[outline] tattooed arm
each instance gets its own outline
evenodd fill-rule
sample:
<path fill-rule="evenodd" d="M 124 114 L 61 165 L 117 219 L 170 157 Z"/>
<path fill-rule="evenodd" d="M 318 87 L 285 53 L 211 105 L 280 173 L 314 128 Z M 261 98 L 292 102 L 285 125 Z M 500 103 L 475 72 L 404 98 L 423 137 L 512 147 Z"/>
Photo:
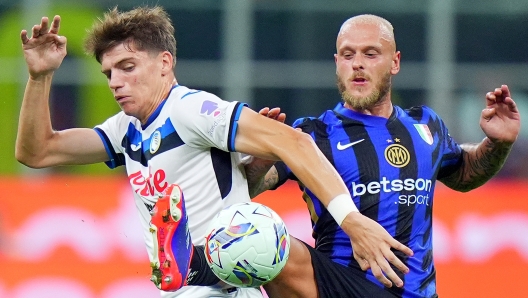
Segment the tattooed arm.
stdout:
<path fill-rule="evenodd" d="M 462 144 L 462 163 L 459 169 L 451 175 L 441 180 L 447 186 L 455 190 L 466 192 L 478 187 L 484 184 L 496 174 L 502 167 L 511 149 L 512 145 L 502 144 L 494 144 L 489 138 L 485 138 L 480 144 Z"/>
<path fill-rule="evenodd" d="M 487 137 L 479 144 L 462 144 L 462 156 L 463 160 L 459 169 L 451 175 L 441 180 L 444 184 L 453 189 L 461 191 L 468 191 L 482 185 L 496 174 L 502 167 L 519 133 L 520 127 L 520 114 L 507 86 L 502 84 L 501 88 L 497 88 L 493 91 L 486 94 L 487 107 L 481 112 L 480 125 Z"/>
<path fill-rule="evenodd" d="M 272 165 L 275 163 L 259 159 L 254 159 L 252 163 L 245 165 L 245 168 L 248 185 L 249 193 L 251 198 L 255 197 L 261 193 L 272 188 L 276 186 L 279 181 L 279 176 L 276 168 Z"/>

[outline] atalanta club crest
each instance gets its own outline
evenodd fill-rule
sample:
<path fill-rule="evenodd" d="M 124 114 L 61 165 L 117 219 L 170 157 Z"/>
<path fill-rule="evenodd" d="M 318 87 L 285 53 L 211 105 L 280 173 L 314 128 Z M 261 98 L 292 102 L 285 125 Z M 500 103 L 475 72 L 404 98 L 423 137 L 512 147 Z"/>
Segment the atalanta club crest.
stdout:
<path fill-rule="evenodd" d="M 162 140 L 160 131 L 155 131 L 152 136 L 151 138 L 150 147 L 149 149 L 151 154 L 154 154 L 158 150 L 161 145 L 161 142 Z"/>

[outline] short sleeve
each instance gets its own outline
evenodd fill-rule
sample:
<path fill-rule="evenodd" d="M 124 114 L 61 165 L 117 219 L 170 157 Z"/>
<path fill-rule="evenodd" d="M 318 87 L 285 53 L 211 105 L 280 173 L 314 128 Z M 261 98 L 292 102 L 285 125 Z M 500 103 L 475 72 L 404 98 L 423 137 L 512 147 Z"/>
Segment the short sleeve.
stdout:
<path fill-rule="evenodd" d="M 94 127 L 94 129 L 100 137 L 104 145 L 109 158 L 110 159 L 104 163 L 110 168 L 114 168 L 125 165 L 124 149 L 122 145 L 122 141 L 127 131 L 127 126 L 130 122 L 128 117 L 122 111 L 114 116 L 108 119 L 103 123 Z"/>
<path fill-rule="evenodd" d="M 182 139 L 187 145 L 195 147 L 214 147 L 226 151 L 236 151 L 235 145 L 235 139 L 239 117 L 242 110 L 246 104 L 238 102 L 227 102 L 210 93 L 202 91 L 191 93 L 187 96 L 182 96 L 175 105 L 175 109 L 170 112 L 171 121 L 175 124 L 178 133 Z"/>
<path fill-rule="evenodd" d="M 442 139 L 442 145 L 441 143 L 442 152 L 442 156 L 439 173 L 437 174 L 437 180 L 450 175 L 454 172 L 459 168 L 462 162 L 462 150 L 460 146 L 449 133 L 448 129 L 443 120 L 435 113 L 428 107 L 424 107 L 430 112 L 433 117 L 436 117 L 436 121 L 440 127 L 440 131 Z"/>

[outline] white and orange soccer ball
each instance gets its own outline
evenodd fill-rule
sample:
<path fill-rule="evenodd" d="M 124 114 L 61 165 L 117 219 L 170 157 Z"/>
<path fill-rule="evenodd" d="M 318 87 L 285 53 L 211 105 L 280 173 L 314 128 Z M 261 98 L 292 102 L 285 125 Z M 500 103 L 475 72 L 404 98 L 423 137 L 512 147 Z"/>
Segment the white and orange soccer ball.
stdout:
<path fill-rule="evenodd" d="M 284 267 L 289 256 L 290 240 L 285 224 L 279 216 L 270 208 L 258 203 L 249 202 L 236 204 L 224 209 L 214 218 L 209 227 L 209 231 L 206 241 L 205 255 L 208 263 L 213 272 L 223 281 L 237 287 L 258 287 L 267 283 L 277 276 Z"/>

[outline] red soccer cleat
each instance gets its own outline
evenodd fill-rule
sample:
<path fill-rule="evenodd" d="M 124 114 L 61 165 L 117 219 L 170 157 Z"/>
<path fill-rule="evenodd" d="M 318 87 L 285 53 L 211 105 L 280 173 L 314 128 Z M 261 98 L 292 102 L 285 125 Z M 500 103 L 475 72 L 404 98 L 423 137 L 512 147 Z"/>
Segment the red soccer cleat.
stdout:
<path fill-rule="evenodd" d="M 193 247 L 188 227 L 188 221 L 185 208 L 183 192 L 179 186 L 175 184 L 171 184 L 159 197 L 157 202 L 151 212 L 152 217 L 150 225 L 150 230 L 154 239 L 154 244 L 151 263 L 152 273 L 151 281 L 160 289 L 164 291 L 175 291 L 187 284 L 187 277 L 189 272 L 189 268 L 193 252 Z"/>

